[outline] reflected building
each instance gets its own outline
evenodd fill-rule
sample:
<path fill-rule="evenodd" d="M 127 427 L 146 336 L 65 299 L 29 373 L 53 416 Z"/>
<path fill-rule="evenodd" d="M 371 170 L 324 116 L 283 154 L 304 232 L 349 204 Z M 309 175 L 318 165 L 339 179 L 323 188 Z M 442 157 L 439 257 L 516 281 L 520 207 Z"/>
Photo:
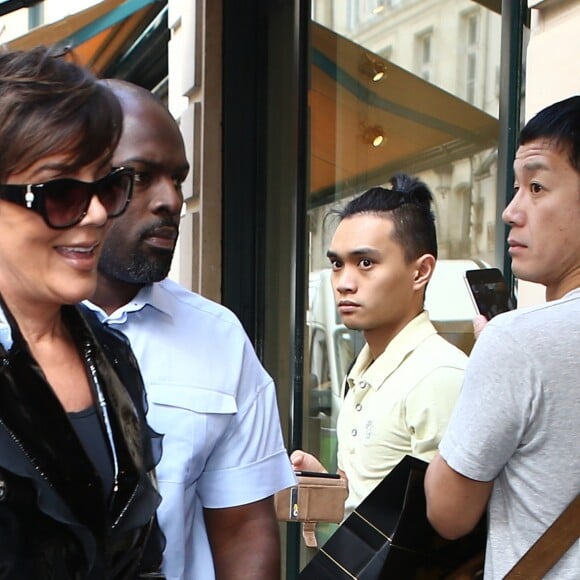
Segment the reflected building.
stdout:
<path fill-rule="evenodd" d="M 434 194 L 441 259 L 476 258 L 492 264 L 495 260 L 497 191 L 497 158 L 501 17 L 477 2 L 466 0 L 354 0 L 348 1 L 312 0 L 310 109 L 311 121 L 311 176 L 310 209 L 312 270 L 326 266 L 325 252 L 334 224 L 325 219 L 329 209 L 375 185 L 384 185 L 396 170 L 415 174 L 428 184 Z"/>

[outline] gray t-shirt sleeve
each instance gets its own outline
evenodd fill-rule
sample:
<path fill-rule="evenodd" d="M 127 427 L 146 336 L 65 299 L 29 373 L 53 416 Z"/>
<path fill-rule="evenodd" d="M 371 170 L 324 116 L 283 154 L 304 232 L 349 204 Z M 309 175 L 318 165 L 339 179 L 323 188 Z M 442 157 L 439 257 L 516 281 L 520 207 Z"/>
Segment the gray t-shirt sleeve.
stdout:
<path fill-rule="evenodd" d="M 495 321 L 490 322 L 477 341 L 469 360 L 461 393 L 440 446 L 440 454 L 454 470 L 469 478 L 480 481 L 491 481 L 497 476 L 524 439 L 540 397 L 541 390 L 524 345 L 517 344 L 510 330 Z"/>

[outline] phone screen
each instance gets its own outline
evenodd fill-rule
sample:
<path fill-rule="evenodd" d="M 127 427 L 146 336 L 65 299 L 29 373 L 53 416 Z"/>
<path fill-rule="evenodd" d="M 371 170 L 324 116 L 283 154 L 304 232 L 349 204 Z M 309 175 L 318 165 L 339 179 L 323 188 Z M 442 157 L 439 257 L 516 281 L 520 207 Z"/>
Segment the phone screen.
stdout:
<path fill-rule="evenodd" d="M 500 270 L 496 268 L 487 268 L 478 270 L 470 270 L 466 271 L 465 276 L 474 304 L 478 312 L 483 315 L 489 320 L 498 314 L 513 309 L 514 305 L 508 290 L 507 284 Z"/>

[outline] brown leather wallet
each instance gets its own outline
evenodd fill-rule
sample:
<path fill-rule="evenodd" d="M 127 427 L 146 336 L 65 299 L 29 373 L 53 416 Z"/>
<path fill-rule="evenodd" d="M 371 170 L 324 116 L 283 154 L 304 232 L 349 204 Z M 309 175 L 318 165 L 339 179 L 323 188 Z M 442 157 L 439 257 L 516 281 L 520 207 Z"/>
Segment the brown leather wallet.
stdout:
<path fill-rule="evenodd" d="M 344 504 L 347 494 L 346 481 L 343 479 L 318 476 L 309 476 L 297 475 L 298 484 L 275 494 L 275 504 L 278 521 L 319 522 L 326 522 L 337 523 L 341 522 L 344 516 Z"/>
<path fill-rule="evenodd" d="M 344 504 L 348 493 L 346 481 L 342 478 L 325 475 L 297 475 L 297 485 L 276 493 L 274 499 L 277 518 L 280 521 L 304 522 L 303 535 L 307 546 L 316 547 L 316 540 L 314 534 L 315 522 L 340 523 L 344 517 Z"/>

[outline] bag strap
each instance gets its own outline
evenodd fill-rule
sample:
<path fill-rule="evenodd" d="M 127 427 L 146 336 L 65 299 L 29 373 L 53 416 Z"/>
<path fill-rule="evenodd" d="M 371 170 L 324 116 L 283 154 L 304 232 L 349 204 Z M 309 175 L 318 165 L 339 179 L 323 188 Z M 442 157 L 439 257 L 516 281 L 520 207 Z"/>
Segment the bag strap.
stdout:
<path fill-rule="evenodd" d="M 580 536 L 580 493 L 575 498 L 554 522 L 530 548 L 506 575 L 504 580 L 534 580 L 543 578 L 548 571 L 555 565 Z"/>

